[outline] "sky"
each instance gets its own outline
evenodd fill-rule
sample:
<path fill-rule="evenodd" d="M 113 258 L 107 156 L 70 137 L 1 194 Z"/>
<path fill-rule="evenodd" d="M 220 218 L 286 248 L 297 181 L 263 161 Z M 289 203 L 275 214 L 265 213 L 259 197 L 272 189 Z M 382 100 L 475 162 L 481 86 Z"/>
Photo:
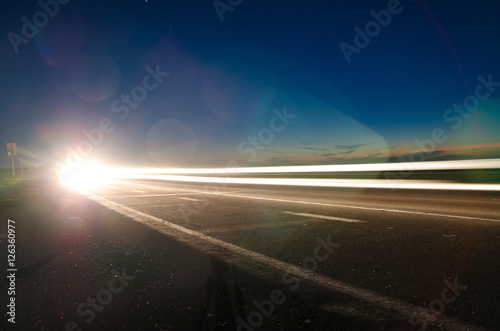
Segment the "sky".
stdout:
<path fill-rule="evenodd" d="M 11 166 L 5 143 L 16 142 L 19 158 L 27 166 L 55 164 L 55 169 L 77 166 L 81 160 L 93 160 L 117 165 L 155 167 L 223 167 L 234 161 L 243 166 L 336 164 L 488 158 L 500 157 L 500 20 L 500 4 L 494 1 L 371 1 L 153 0 L 111 0 L 107 1 L 57 0 L 19 1 L 1 3 L 0 76 L 0 141 L 4 149 L 0 154 L 0 168 Z"/>

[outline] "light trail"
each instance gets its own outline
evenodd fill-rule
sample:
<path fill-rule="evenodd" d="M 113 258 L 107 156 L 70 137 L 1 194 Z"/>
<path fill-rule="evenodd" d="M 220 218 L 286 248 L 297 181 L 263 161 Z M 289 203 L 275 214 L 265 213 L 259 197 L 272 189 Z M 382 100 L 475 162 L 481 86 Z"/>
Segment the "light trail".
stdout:
<path fill-rule="evenodd" d="M 75 175 L 75 188 L 93 181 L 87 178 L 97 177 L 102 182 L 105 175 L 106 180 L 115 179 L 141 179 L 232 184 L 290 185 L 294 186 L 331 187 L 400 189 L 465 190 L 500 191 L 500 184 L 459 183 L 448 181 L 418 180 L 390 179 L 360 179 L 304 178 L 271 178 L 231 177 L 231 175 L 246 174 L 276 174 L 293 173 L 297 174 L 312 173 L 360 172 L 373 171 L 371 172 L 393 171 L 397 172 L 431 170 L 457 170 L 500 169 L 500 159 L 481 159 L 477 160 L 443 161 L 392 163 L 328 165 L 294 166 L 259 167 L 227 168 L 203 168 L 199 169 L 179 168 L 137 168 L 133 169 L 104 167 L 100 169 L 94 169 L 83 177 L 80 173 Z M 201 174 L 216 176 L 197 176 Z M 74 183 L 68 180 L 69 184 Z M 395 175 L 396 179 L 400 175 Z"/>
<path fill-rule="evenodd" d="M 457 183 L 441 181 L 409 180 L 360 179 L 316 179 L 294 178 L 240 178 L 218 177 L 184 176 L 162 175 L 139 175 L 126 178 L 134 179 L 161 180 L 221 184 L 247 184 L 270 185 L 304 186 L 323 187 L 337 187 L 360 188 L 404 189 L 419 189 L 450 190 L 500 191 L 500 184 L 487 184 Z"/>
<path fill-rule="evenodd" d="M 373 171 L 410 171 L 433 170 L 456 170 L 479 169 L 500 169 L 500 159 L 486 159 L 470 160 L 448 161 L 411 162 L 389 163 L 355 164 L 321 165 L 287 166 L 257 167 L 251 167 L 203 168 L 196 169 L 184 168 L 153 168 L 131 169 L 115 169 L 116 173 L 121 176 L 144 174 L 230 174 L 257 173 L 299 173 L 322 172 L 350 172 Z"/>

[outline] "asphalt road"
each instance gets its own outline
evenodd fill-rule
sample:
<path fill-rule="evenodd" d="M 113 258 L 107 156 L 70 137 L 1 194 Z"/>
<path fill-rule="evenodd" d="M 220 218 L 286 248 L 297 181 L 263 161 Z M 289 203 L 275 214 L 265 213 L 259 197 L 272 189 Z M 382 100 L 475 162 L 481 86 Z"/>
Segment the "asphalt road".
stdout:
<path fill-rule="evenodd" d="M 125 215 L 129 216 L 195 248 L 209 253 L 263 278 L 274 281 L 279 288 L 284 288 L 313 303 L 320 309 L 365 319 L 392 319 L 409 330 L 421 330 L 437 327 L 451 330 L 500 329 L 500 215 L 500 194 L 495 192 L 407 190 L 325 189 L 297 187 L 201 184 L 159 181 L 113 181 L 86 195 L 91 199 Z M 267 321 L 256 306 L 254 314 L 248 312 L 239 329 L 257 328 Z M 259 303 L 269 300 L 278 306 L 283 299 L 277 292 L 266 297 L 257 292 L 252 299 Z"/>

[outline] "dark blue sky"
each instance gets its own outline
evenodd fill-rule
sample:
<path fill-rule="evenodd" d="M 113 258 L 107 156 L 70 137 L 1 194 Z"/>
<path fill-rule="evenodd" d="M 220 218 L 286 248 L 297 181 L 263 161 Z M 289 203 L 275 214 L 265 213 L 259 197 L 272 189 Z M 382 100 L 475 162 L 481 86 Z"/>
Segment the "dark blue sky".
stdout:
<path fill-rule="evenodd" d="M 36 1 L 3 2 L 1 11 L 0 71 L 0 143 L 16 142 L 22 159 L 28 164 L 56 161 L 64 165 L 73 151 L 89 158 L 123 164 L 166 166 L 223 166 L 232 159 L 246 165 L 324 164 L 354 162 L 382 162 L 404 160 L 500 157 L 500 88 L 499 5 L 494 1 L 252 1 L 220 0 L 216 11 L 213 1 L 130 1 L 46 1 L 51 18 Z M 32 32 L 22 26 L 37 20 L 39 27 L 34 37 L 26 35 Z M 359 47 L 347 60 L 340 45 L 356 48 L 356 37 Z M 0 153 L 0 167 L 8 167 L 9 161 L 5 151 Z M 379 12 L 383 24 L 376 23 L 371 11 Z M 357 36 L 356 26 L 365 34 L 368 26 L 368 36 Z"/>

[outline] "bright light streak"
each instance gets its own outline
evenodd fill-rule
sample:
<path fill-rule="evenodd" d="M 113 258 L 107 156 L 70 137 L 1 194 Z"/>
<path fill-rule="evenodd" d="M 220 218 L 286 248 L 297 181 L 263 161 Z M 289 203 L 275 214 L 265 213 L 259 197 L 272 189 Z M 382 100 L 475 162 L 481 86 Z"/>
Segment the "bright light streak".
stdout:
<path fill-rule="evenodd" d="M 304 178 L 253 178 L 249 177 L 241 178 L 229 176 L 234 174 L 281 173 L 322 173 L 376 171 L 405 171 L 438 170 L 500 169 L 500 159 L 480 159 L 478 160 L 443 161 L 392 163 L 332 165 L 262 167 L 230 168 L 180 169 L 179 168 L 139 169 L 107 168 L 98 166 L 94 164 L 89 164 L 79 171 L 65 178 L 63 182 L 68 186 L 78 190 L 86 191 L 97 188 L 97 186 L 107 179 L 145 179 L 192 182 L 239 184 L 285 185 L 294 186 L 331 187 L 370 188 L 398 189 L 466 190 L 500 191 L 500 184 L 459 183 L 442 181 L 422 180 L 374 179 L 326 179 L 316 178 L 312 179 Z M 207 174 L 216 176 L 189 176 L 194 174 Z"/>
<path fill-rule="evenodd" d="M 73 190 L 78 191 L 88 191 L 98 189 L 108 179 L 112 177 L 113 172 L 112 168 L 105 167 L 96 163 L 89 161 L 83 161 L 85 162 L 76 169 L 73 169 L 71 173 L 67 173 L 63 175 L 59 178 L 60 182 L 65 186 Z"/>
<path fill-rule="evenodd" d="M 500 191 L 500 184 L 486 184 L 456 183 L 443 181 L 407 180 L 362 179 L 315 179 L 293 178 L 237 178 L 176 176 L 164 175 L 138 175 L 133 177 L 137 179 L 165 180 L 172 181 L 198 182 L 211 183 L 242 184 L 280 185 L 297 186 L 328 187 L 361 188 L 403 189 L 461 190 Z"/>
<path fill-rule="evenodd" d="M 232 168 L 204 168 L 198 169 L 162 168 L 126 169 L 116 170 L 117 176 L 124 176 L 144 174 L 217 174 L 221 175 L 226 174 L 261 173 L 284 173 L 337 172 L 385 171 L 409 171 L 432 170 L 455 170 L 478 169 L 500 169 L 500 159 L 480 159 L 476 160 L 440 161 L 416 162 L 388 163 L 357 164 L 325 165 L 297 166 L 252 167 Z"/>

